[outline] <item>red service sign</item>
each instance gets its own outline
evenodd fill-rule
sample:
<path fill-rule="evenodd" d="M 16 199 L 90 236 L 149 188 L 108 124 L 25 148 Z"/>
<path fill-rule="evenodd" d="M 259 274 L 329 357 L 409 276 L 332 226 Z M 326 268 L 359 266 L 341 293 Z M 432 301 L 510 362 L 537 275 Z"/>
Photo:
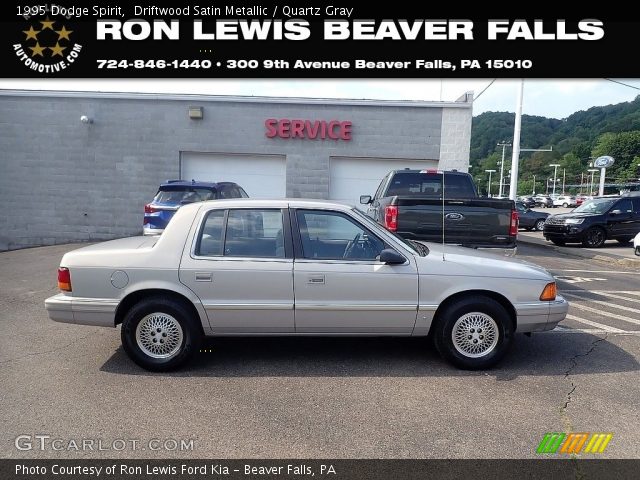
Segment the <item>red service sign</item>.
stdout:
<path fill-rule="evenodd" d="M 267 137 L 272 138 L 277 137 L 285 139 L 301 138 L 302 139 L 328 139 L 349 141 L 352 137 L 352 122 L 333 120 L 327 122 L 323 120 L 277 119 L 266 119 L 265 124 Z"/>

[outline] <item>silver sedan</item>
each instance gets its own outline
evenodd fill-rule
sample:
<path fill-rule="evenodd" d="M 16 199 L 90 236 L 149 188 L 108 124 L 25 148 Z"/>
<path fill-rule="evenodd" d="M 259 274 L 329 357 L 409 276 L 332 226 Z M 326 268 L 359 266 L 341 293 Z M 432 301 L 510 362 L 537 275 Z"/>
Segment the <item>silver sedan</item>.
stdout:
<path fill-rule="evenodd" d="M 384 229 L 354 208 L 329 202 L 304 200 L 261 200 L 240 199 L 192 204 L 180 208 L 161 236 L 125 238 L 85 247 L 65 254 L 58 272 L 59 293 L 44 302 L 52 321 L 121 328 L 122 344 L 132 360 L 148 370 L 167 370 L 181 365 L 197 351 L 204 336 L 243 335 L 308 335 L 431 336 L 442 356 L 461 369 L 484 369 L 493 366 L 506 353 L 515 332 L 533 332 L 553 329 L 567 315 L 568 303 L 556 293 L 554 278 L 541 267 L 462 247 L 409 242 Z"/>

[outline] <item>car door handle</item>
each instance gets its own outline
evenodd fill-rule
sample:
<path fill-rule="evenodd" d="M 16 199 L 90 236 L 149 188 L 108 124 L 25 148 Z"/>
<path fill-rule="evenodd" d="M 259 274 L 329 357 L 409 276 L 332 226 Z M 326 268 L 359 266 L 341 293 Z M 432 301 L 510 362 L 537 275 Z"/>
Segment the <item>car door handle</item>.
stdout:
<path fill-rule="evenodd" d="M 325 276 L 323 275 L 310 275 L 307 280 L 307 283 L 311 285 L 320 285 L 325 284 Z"/>
<path fill-rule="evenodd" d="M 196 272 L 195 275 L 195 281 L 200 282 L 211 282 L 212 280 L 212 274 L 209 272 Z"/>

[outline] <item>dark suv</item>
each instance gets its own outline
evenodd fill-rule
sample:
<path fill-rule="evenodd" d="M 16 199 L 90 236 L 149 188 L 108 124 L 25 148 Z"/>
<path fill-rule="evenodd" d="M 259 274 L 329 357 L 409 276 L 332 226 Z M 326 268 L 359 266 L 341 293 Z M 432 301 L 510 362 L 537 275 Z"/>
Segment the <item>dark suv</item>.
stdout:
<path fill-rule="evenodd" d="M 144 206 L 143 234 L 148 235 L 154 235 L 161 234 L 177 209 L 182 205 L 195 202 L 220 199 L 239 198 L 247 198 L 248 196 L 242 187 L 232 182 L 207 182 L 176 180 L 169 180 L 161 185 L 152 202 Z"/>
<path fill-rule="evenodd" d="M 586 247 L 600 247 L 609 239 L 614 239 L 623 244 L 629 243 L 640 230 L 640 197 L 637 193 L 624 195 L 620 197 L 608 197 L 596 198 L 584 203 L 569 213 L 555 215 L 548 218 L 544 225 L 544 237 L 557 245 L 574 242 L 582 243 Z"/>

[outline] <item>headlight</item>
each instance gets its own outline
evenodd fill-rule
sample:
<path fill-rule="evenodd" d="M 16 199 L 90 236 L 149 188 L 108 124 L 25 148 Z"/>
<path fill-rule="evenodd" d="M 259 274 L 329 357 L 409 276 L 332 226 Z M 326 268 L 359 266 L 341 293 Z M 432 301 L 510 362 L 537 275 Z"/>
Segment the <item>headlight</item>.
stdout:
<path fill-rule="evenodd" d="M 579 224 L 583 223 L 584 219 L 585 218 L 568 218 L 570 219 L 566 219 L 565 222 L 567 224 Z"/>

